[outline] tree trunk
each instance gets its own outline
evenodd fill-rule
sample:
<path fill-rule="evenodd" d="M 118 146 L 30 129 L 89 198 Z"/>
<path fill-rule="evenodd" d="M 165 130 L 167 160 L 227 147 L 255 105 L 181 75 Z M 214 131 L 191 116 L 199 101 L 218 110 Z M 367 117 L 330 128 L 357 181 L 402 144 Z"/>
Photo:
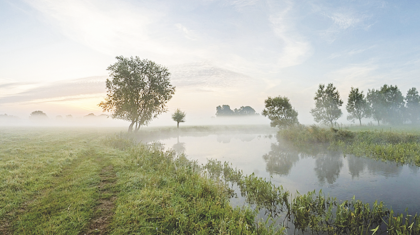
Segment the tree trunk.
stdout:
<path fill-rule="evenodd" d="M 135 123 L 133 120 L 132 123 L 129 125 L 128 132 L 132 132 L 133 130 L 133 126 Z"/>
<path fill-rule="evenodd" d="M 362 126 L 361 119 L 362 118 L 359 118 L 359 122 L 360 126 Z"/>
<path fill-rule="evenodd" d="M 380 122 L 378 119 L 378 126 L 380 125 L 379 121 Z"/>
<path fill-rule="evenodd" d="M 179 122 L 177 122 L 177 128 L 179 128 Z"/>

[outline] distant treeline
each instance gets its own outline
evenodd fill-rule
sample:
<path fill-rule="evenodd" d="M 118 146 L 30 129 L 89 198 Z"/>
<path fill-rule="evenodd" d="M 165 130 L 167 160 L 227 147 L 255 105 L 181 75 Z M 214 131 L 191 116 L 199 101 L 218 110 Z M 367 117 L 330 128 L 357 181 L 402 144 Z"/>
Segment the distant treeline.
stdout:
<path fill-rule="evenodd" d="M 258 115 L 254 109 L 252 107 L 248 106 L 242 106 L 238 109 L 235 108 L 234 110 L 231 109 L 229 105 L 221 105 L 223 106 L 218 106 L 216 107 L 217 113 L 216 111 L 216 116 L 243 116 Z"/>

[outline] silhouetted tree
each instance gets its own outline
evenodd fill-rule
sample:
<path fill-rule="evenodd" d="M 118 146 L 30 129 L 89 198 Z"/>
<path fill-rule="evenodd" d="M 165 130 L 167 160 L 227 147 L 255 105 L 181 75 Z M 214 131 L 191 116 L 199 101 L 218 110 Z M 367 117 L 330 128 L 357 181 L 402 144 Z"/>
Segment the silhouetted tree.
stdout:
<path fill-rule="evenodd" d="M 179 109 L 177 109 L 175 113 L 172 115 L 172 119 L 177 122 L 177 128 L 179 128 L 179 123 L 181 122 L 185 122 L 185 116 L 186 116 L 185 112 L 183 112 Z"/>
<path fill-rule="evenodd" d="M 238 109 L 235 109 L 234 112 L 235 115 L 240 116 L 255 115 L 256 113 L 256 112 L 252 107 L 248 106 L 242 106 Z"/>
<path fill-rule="evenodd" d="M 95 113 L 88 113 L 90 114 L 83 116 L 86 118 L 92 118 L 97 117 L 93 114 Z"/>
<path fill-rule="evenodd" d="M 377 121 L 378 125 L 380 124 L 380 121 L 382 121 L 385 114 L 385 107 L 383 95 L 379 90 L 372 89 L 371 91 L 369 88 L 366 98 L 369 106 L 370 112 L 372 118 Z"/>
<path fill-rule="evenodd" d="M 171 85 L 169 80 L 170 74 L 168 69 L 149 60 L 145 59 L 142 60 L 138 57 L 125 58 L 119 55 L 115 64 L 110 65 L 107 70 L 110 72 L 111 79 L 106 80 L 107 96 L 105 100 L 99 104 L 103 111 L 112 112 L 112 118 L 127 120 L 131 122 L 128 129 L 129 132 L 133 131 L 137 132 L 142 125 L 146 125 L 154 118 L 158 115 L 167 111 L 165 105 L 172 97 L 175 91 L 175 87 Z"/>
<path fill-rule="evenodd" d="M 385 111 L 383 118 L 384 121 L 390 124 L 396 125 L 397 124 L 402 124 L 404 120 L 405 105 L 404 98 L 401 92 L 398 88 L 397 86 L 389 86 L 385 84 L 381 87 L 380 91 L 382 95 Z"/>
<path fill-rule="evenodd" d="M 232 110 L 231 109 L 229 105 L 221 105 L 223 106 L 218 106 L 216 107 L 217 113 L 216 111 L 216 116 L 232 116 L 234 115 L 234 111 Z"/>
<path fill-rule="evenodd" d="M 38 111 L 34 111 L 30 114 L 30 118 L 33 119 L 46 119 L 47 117 L 47 116 L 43 111 L 37 110 Z"/>
<path fill-rule="evenodd" d="M 370 115 L 370 111 L 369 106 L 365 97 L 362 90 L 360 93 L 358 88 L 353 89 L 355 88 L 352 87 L 349 95 L 348 100 L 346 107 L 347 111 L 349 114 L 347 117 L 348 120 L 355 120 L 355 119 L 359 120 L 359 124 L 362 125 L 361 120 L 363 118 L 369 117 Z"/>
<path fill-rule="evenodd" d="M 406 116 L 409 121 L 413 124 L 417 124 L 419 123 L 420 115 L 420 97 L 418 92 L 416 88 L 414 87 L 410 89 L 409 89 L 405 98 L 406 104 Z"/>
<path fill-rule="evenodd" d="M 325 85 L 321 84 L 320 83 L 319 88 L 314 99 L 316 101 L 315 108 L 311 110 L 311 114 L 313 115 L 316 122 L 321 122 L 327 124 L 333 125 L 335 120 L 337 120 L 343 114 L 340 108 L 344 102 L 340 98 L 339 93 L 331 82 L 325 89 Z"/>
<path fill-rule="evenodd" d="M 296 110 L 294 110 L 287 97 L 278 96 L 274 98 L 269 97 L 265 101 L 265 108 L 262 114 L 268 117 L 271 121 L 270 125 L 273 127 L 277 127 L 281 128 L 296 124 L 298 124 L 298 120 L 297 118 L 298 114 Z"/>

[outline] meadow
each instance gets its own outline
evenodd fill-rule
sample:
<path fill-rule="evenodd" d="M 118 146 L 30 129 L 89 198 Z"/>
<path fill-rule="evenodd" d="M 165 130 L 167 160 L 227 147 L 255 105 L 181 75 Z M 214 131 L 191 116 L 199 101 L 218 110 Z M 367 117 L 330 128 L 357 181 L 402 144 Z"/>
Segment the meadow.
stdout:
<path fill-rule="evenodd" d="M 315 191 L 304 194 L 295 193 L 253 174 L 246 175 L 226 162 L 211 160 L 202 165 L 172 151 L 166 151 L 160 145 L 139 143 L 139 136 L 125 135 L 119 129 L 87 128 L 81 129 L 59 128 L 4 128 L 0 129 L 0 225 L 0 233 L 5 234 L 286 234 L 285 223 L 292 223 L 296 231 L 303 233 L 339 234 L 418 234 L 420 230 L 420 218 L 416 215 L 397 214 L 380 202 L 370 205 L 354 198 L 343 202 Z M 289 138 L 291 142 L 303 136 L 310 138 L 299 140 L 314 143 L 331 143 L 332 147 L 355 144 L 369 140 L 366 133 L 357 138 L 356 131 L 317 129 L 317 135 L 307 135 L 308 128 Z M 373 138 L 369 144 L 413 144 L 418 135 L 405 133 Z M 234 187 L 239 188 L 241 197 L 245 198 L 248 207 L 233 207 L 229 201 L 235 194 Z M 159 135 L 175 133 L 175 129 L 150 129 L 143 133 L 143 138 L 153 133 Z M 232 132 L 238 129 L 220 127 L 212 131 Z M 416 157 L 410 155 L 404 164 L 416 164 Z M 194 131 L 209 131 L 209 127 L 196 127 Z M 262 212 L 266 213 L 264 219 L 257 215 Z M 377 159 L 383 155 L 371 155 Z"/>

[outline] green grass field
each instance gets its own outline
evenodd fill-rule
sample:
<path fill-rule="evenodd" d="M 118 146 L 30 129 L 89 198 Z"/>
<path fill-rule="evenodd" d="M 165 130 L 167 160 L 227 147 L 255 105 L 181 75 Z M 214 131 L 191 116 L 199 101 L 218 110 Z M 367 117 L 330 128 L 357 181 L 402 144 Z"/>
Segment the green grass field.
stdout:
<path fill-rule="evenodd" d="M 275 217 L 282 214 L 299 230 L 310 232 L 327 231 L 332 234 L 370 234 L 382 224 L 387 234 L 417 234 L 420 230 L 420 218 L 416 216 L 395 215 L 380 202 L 370 205 L 354 199 L 340 203 L 334 198 L 312 192 L 292 196 L 289 191 L 253 174 L 248 176 L 224 163 L 211 160 L 205 165 L 199 165 L 182 155 L 178 156 L 173 152 L 164 150 L 158 145 L 146 145 L 137 143 L 142 136 L 167 134 L 171 136 L 179 133 L 175 128 L 147 129 L 135 136 L 126 135 L 121 129 L 81 128 L 9 128 L 1 127 L 0 135 L 0 234 L 284 234 L 285 230 L 280 223 L 257 219 L 258 210 L 265 210 Z M 355 136 L 347 132 L 337 132 L 333 130 L 304 128 L 289 137 L 304 143 L 335 140 L 346 141 L 349 137 L 357 147 L 366 141 L 369 146 L 381 146 L 385 143 L 396 144 L 415 144 L 413 148 L 417 148 L 417 134 L 387 134 L 361 131 Z M 232 207 L 229 200 L 232 195 L 231 183 L 236 184 L 245 200 L 256 209 Z M 206 127 L 192 127 L 186 132 L 232 132 L 242 128 Z M 406 158 L 415 162 L 417 155 Z M 246 127 L 246 132 L 259 129 Z"/>
<path fill-rule="evenodd" d="M 157 147 L 134 144 L 130 139 L 115 137 L 119 130 L 113 129 L 19 128 L 0 128 L 0 234 L 217 234 L 264 234 L 268 232 L 266 226 L 255 224 L 255 212 L 246 208 L 232 208 L 229 203 L 229 190 L 224 184 L 203 176 L 196 164 L 183 157 L 177 157 L 171 152 L 165 152 Z"/>

